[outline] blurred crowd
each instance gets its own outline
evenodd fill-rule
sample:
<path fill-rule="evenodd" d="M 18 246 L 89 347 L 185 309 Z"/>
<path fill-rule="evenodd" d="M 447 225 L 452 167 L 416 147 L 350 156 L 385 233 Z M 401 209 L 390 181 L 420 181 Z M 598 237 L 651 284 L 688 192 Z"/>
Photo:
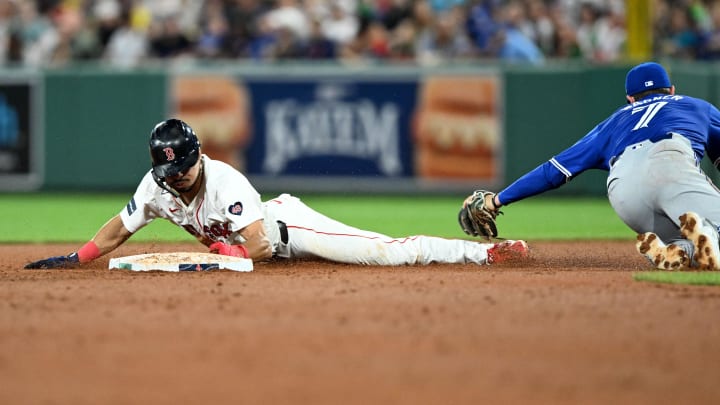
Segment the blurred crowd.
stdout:
<path fill-rule="evenodd" d="M 431 65 L 454 61 L 485 59 L 538 64 L 548 59 L 577 59 L 599 64 L 623 60 L 627 36 L 625 0 L 0 0 L 0 63 L 4 66 L 61 66 L 80 61 L 100 61 L 116 67 L 129 68 L 151 61 L 237 59 L 265 61 L 291 60 L 317 60 L 405 62 Z M 709 0 L 652 0 L 653 50 L 655 57 L 711 60 L 720 58 L 720 2 Z"/>

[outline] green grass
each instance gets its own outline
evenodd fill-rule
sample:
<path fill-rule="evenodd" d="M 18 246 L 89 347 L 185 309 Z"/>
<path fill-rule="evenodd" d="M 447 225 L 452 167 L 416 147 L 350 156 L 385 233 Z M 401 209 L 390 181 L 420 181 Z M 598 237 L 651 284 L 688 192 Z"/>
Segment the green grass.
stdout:
<path fill-rule="evenodd" d="M 109 219 L 124 209 L 132 193 L 122 194 L 13 194 L 0 196 L 0 222 L 7 231 L 0 233 L 0 243 L 23 242 L 83 242 L 92 238 L 100 227 Z M 178 227 L 165 220 L 157 220 L 134 235 L 129 241 L 140 242 L 156 241 L 163 242 L 194 240 L 194 238 Z"/>
<path fill-rule="evenodd" d="M 27 194 L 5 194 L 0 197 L 0 243 L 85 242 L 110 218 L 123 210 L 131 194 L 85 194 L 31 193 Z M 422 234 L 453 238 L 468 238 L 457 225 L 457 213 L 463 197 L 455 196 L 360 196 L 298 195 L 309 206 L 330 217 L 354 226 L 394 236 L 404 236 Z M 621 222 L 605 198 L 557 198 L 535 197 L 503 208 L 505 214 L 498 217 L 499 236 L 510 239 L 543 240 L 588 240 L 619 239 L 634 240 L 635 234 Z M 720 285 L 720 272 L 673 272 L 653 271 L 633 273 L 634 281 L 702 285 Z M 165 220 L 157 220 L 134 235 L 129 242 L 161 242 L 194 241 L 194 238 L 178 227 Z M 264 195 L 265 200 L 275 195 Z"/>
<path fill-rule="evenodd" d="M 645 281 L 649 282 L 662 283 L 698 285 L 704 285 L 713 286 L 720 285 L 720 272 L 680 272 L 658 271 L 654 271 L 652 272 L 638 272 L 633 275 L 634 280 L 639 281 Z"/>
<path fill-rule="evenodd" d="M 318 211 L 346 223 L 396 236 L 415 234 L 426 234 L 447 237 L 461 237 L 465 235 L 456 221 L 462 198 L 455 197 L 422 196 L 414 197 L 323 197 L 303 197 L 303 201 Z M 538 197 L 520 202 L 503 208 L 504 215 L 500 215 L 497 220 L 500 236 L 509 239 L 557 240 L 592 239 L 615 239 L 634 238 L 634 233 L 622 223 L 605 199 L 596 198 L 570 199 Z"/>
<path fill-rule="evenodd" d="M 27 242 L 83 242 L 89 240 L 104 223 L 123 209 L 132 194 L 66 194 L 50 193 L 24 194 L 20 193 L 0 195 L 0 222 L 3 230 L 0 234 L 0 243 Z M 457 213 L 463 197 L 455 196 L 335 196 L 298 194 L 306 204 L 325 215 L 354 226 L 398 237 L 419 234 L 456 238 L 467 238 L 457 225 Z M 547 240 L 592 239 L 634 239 L 634 233 L 621 223 L 605 198 L 551 198 L 535 197 L 503 208 L 505 215 L 498 216 L 499 236 L 510 239 Z M 157 220 L 134 235 L 129 241 L 142 242 L 166 242 L 195 240 L 189 234 L 165 220 Z M 275 195 L 263 195 L 264 200 Z"/>

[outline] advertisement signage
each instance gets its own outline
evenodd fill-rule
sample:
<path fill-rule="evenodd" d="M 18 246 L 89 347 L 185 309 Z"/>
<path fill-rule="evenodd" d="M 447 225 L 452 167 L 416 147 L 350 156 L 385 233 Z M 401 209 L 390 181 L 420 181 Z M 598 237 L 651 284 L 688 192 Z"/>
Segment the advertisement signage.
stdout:
<path fill-rule="evenodd" d="M 464 189 L 471 185 L 493 186 L 501 180 L 503 138 L 499 105 L 499 81 L 496 74 L 483 75 L 379 77 L 355 77 L 343 75 L 330 78 L 299 75 L 284 78 L 248 75 L 241 78 L 230 75 L 176 75 L 172 82 L 174 113 L 193 127 L 201 140 L 204 152 L 235 167 L 247 175 L 259 187 L 291 191 L 299 189 L 314 191 L 402 191 Z"/>
<path fill-rule="evenodd" d="M 336 176 L 406 177 L 413 176 L 413 170 L 410 140 L 408 136 L 417 90 L 416 82 L 389 82 L 366 80 L 330 80 L 264 81 L 248 79 L 246 85 L 252 97 L 252 114 L 256 136 L 248 151 L 248 173 L 264 175 Z"/>

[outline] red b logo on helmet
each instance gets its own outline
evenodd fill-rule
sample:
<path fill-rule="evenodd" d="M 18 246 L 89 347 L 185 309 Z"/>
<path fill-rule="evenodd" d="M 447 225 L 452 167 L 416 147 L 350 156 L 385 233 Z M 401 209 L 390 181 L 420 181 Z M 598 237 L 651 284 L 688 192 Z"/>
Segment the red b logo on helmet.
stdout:
<path fill-rule="evenodd" d="M 175 159 L 175 155 L 173 150 L 171 147 L 167 147 L 162 150 L 165 152 L 167 160 L 170 161 L 174 160 Z"/>

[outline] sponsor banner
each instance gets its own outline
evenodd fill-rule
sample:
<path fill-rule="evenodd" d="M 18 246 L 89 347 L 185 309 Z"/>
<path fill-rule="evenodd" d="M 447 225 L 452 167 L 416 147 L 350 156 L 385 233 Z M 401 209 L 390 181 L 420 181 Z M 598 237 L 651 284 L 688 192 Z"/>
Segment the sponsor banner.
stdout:
<path fill-rule="evenodd" d="M 204 152 L 237 168 L 261 185 L 278 185 L 290 192 L 301 178 L 303 189 L 333 190 L 342 191 L 366 184 L 369 190 L 383 191 L 383 184 L 389 185 L 387 191 L 412 191 L 420 182 L 424 189 L 447 189 L 449 185 L 464 190 L 470 185 L 492 187 L 500 182 L 503 150 L 498 74 L 451 76 L 431 75 L 424 77 L 353 77 L 337 76 L 327 79 L 303 75 L 284 78 L 248 75 L 242 78 L 226 75 L 175 75 L 172 81 L 173 113 L 193 126 L 201 141 Z"/>
<path fill-rule="evenodd" d="M 38 113 L 37 85 L 34 77 L 10 77 L 0 78 L 0 189 L 9 191 L 14 190 L 30 190 L 38 188 L 41 184 L 40 145 L 41 138 L 37 132 Z"/>
<path fill-rule="evenodd" d="M 321 80 L 317 79 L 279 80 L 263 80 L 247 79 L 246 84 L 252 100 L 252 114 L 255 136 L 247 154 L 247 169 L 249 174 L 267 175 L 336 176 L 409 177 L 413 175 L 410 133 L 410 124 L 417 93 L 417 83 L 413 81 L 387 81 L 347 79 Z"/>

